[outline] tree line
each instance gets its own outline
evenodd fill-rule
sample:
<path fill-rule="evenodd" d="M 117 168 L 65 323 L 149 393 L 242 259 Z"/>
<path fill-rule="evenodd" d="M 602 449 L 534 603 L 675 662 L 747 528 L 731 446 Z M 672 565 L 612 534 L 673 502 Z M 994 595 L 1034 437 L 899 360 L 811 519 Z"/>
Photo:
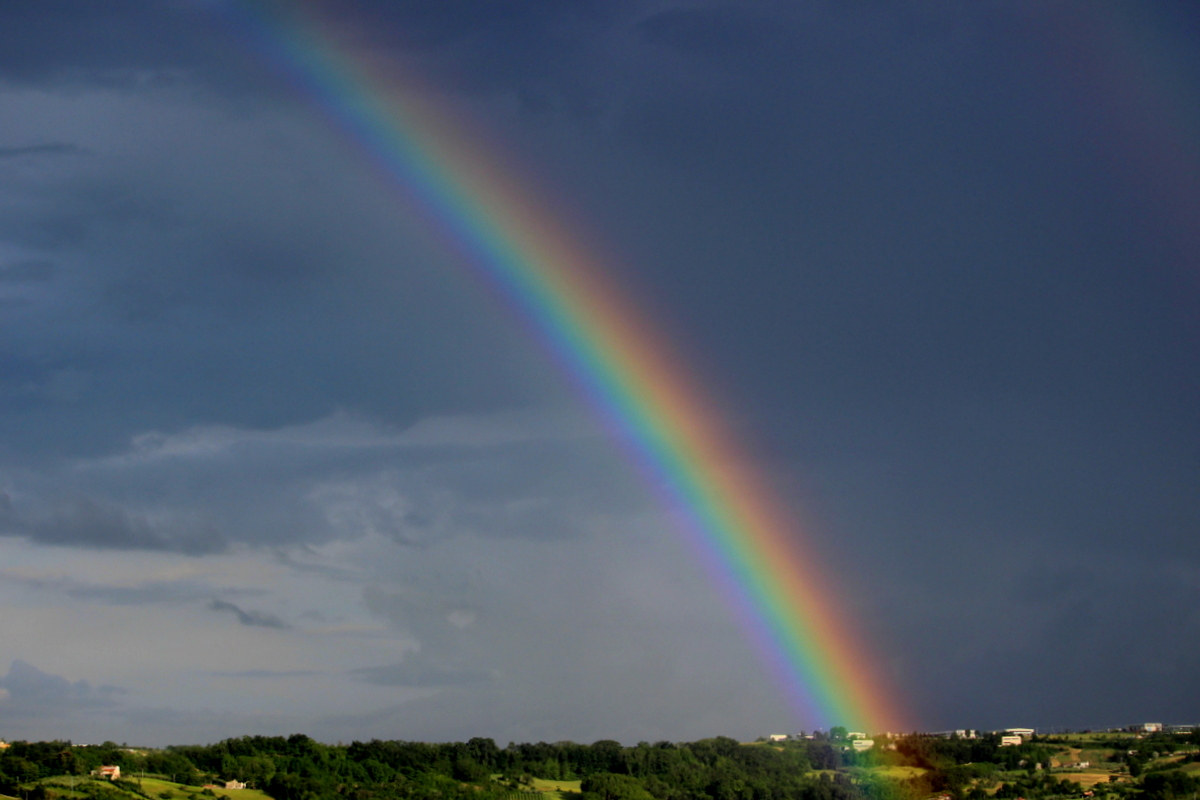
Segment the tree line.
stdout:
<path fill-rule="evenodd" d="M 912 735 L 893 740 L 879 739 L 875 747 L 860 753 L 835 737 L 746 745 L 724 736 L 687 743 L 658 742 L 624 746 L 615 741 L 510 744 L 502 749 L 492 739 L 474 738 L 466 742 L 438 743 L 375 740 L 332 746 L 297 733 L 287 737 L 247 736 L 207 745 L 172 746 L 161 750 L 137 750 L 107 742 L 98 746 L 79 746 L 66 742 L 15 742 L 0 755 L 0 792 L 18 796 L 22 787 L 51 776 L 85 775 L 103 765 L 119 765 L 126 776 L 141 774 L 195 786 L 219 779 L 243 781 L 279 800 L 513 800 L 513 794 L 530 793 L 531 779 L 581 781 L 581 800 L 925 800 L 940 793 L 954 800 L 989 800 L 993 797 L 1044 800 L 1083 796 L 1081 786 L 1042 771 L 1058 748 L 1050 739 L 1002 748 L 998 735 L 966 740 Z M 1146 800 L 1191 800 L 1199 782 L 1182 771 L 1149 770 L 1138 786 L 1107 787 L 1107 795 L 1142 794 Z M 1135 753 L 1167 753 L 1191 739 L 1165 737 L 1138 741 Z M 899 780 L 871 767 L 918 766 L 920 773 Z M 1127 742 L 1113 741 L 1114 754 L 1135 761 Z M 103 786 L 89 790 L 99 800 L 117 800 L 97 795 Z M 43 793 L 27 800 L 54 800 Z M 121 787 L 137 794 L 136 783 Z"/>

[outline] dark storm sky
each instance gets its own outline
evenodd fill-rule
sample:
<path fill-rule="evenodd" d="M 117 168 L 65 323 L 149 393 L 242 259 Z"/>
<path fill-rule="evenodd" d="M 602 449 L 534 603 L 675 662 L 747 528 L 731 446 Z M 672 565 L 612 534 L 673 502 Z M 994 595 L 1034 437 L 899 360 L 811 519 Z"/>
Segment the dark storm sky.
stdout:
<path fill-rule="evenodd" d="M 788 710 L 736 621 L 644 487 L 509 311 L 421 231 L 421 222 L 314 102 L 281 75 L 226 0 L 9 0 L 0 7 L 0 664 L 0 737 L 107 739 L 153 744 L 297 730 L 322 738 L 654 740 L 756 735 L 815 727 Z M 469 135 L 524 176 L 533 195 L 577 226 L 708 388 L 798 518 L 913 727 L 1090 726 L 1200 720 L 1200 135 L 1200 15 L 1179 3 L 1055 2 L 355 1 L 323 4 L 323 19 L 383 61 L 394 60 L 469 121 Z"/>

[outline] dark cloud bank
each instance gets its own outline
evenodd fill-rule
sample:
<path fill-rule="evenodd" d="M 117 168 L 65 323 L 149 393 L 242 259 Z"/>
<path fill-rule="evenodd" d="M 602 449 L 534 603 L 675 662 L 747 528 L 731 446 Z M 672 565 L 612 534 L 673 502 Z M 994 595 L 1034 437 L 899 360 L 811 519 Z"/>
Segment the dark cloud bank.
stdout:
<path fill-rule="evenodd" d="M 565 211 L 611 245 L 613 271 L 670 334 L 814 533 L 814 545 L 918 727 L 1091 726 L 1200 716 L 1191 678 L 1200 666 L 1200 314 L 1191 211 L 1200 206 L 1200 156 L 1183 143 L 1200 140 L 1190 102 L 1200 81 L 1195 14 L 1167 4 L 998 4 L 379 2 L 325 5 L 326 21 L 381 58 L 402 58 L 562 198 Z M 634 739 L 722 733 L 724 720 L 752 735 L 764 702 L 724 623 L 606 620 L 615 592 L 594 594 L 595 618 L 572 586 L 529 571 L 529 593 L 428 564 L 472 540 L 571 563 L 607 529 L 653 514 L 649 496 L 594 432 L 550 435 L 525 421 L 510 441 L 493 415 L 515 408 L 556 409 L 574 402 L 533 341 L 419 229 L 421 225 L 254 48 L 222 3 L 21 1 L 0 8 L 0 89 L 5 96 L 0 145 L 0 536 L 38 549 L 172 556 L 190 564 L 243 552 L 361 585 L 356 609 L 422 647 L 334 672 L 354 687 L 411 691 L 374 716 L 323 716 L 324 731 L 388 733 L 421 717 L 430 736 L 564 737 L 610 725 Z M 105 587 L 81 579 L 54 585 L 75 602 L 189 609 L 265 635 L 306 636 L 301 619 L 194 580 Z M 98 709 L 119 693 L 46 675 L 18 659 L 1 685 L 18 717 L 52 694 Z M 378 586 L 318 548 L 374 541 L 385 540 L 425 593 Z M 549 626 L 565 640 L 560 658 L 522 675 L 518 650 L 538 647 L 538 613 L 517 600 L 578 614 Z M 413 433 L 427 419 L 486 420 L 464 440 L 423 443 Z M 1142 52 L 1159 55 L 1172 80 L 1129 87 L 1113 80 Z M 256 681 L 318 679 L 325 670 L 228 669 Z M 729 671 L 731 688 L 679 662 L 665 647 Z M 162 711 L 154 731 L 218 731 Z M 641 735 L 621 712 L 655 715 L 661 729 Z M 639 559 L 625 552 L 603 564 L 631 571 Z M 725 699 L 704 710 L 694 700 L 705 692 Z M 671 555 L 645 556 L 664 575 Z M 521 574 L 498 554 L 494 572 Z M 522 710 L 540 692 L 556 702 Z M 630 596 L 653 597 L 649 577 Z"/>

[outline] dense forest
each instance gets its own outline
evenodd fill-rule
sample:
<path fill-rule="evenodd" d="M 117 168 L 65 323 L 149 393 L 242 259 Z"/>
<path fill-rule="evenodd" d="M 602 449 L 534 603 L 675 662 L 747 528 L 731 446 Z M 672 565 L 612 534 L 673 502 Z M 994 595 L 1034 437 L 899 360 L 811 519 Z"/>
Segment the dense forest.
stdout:
<path fill-rule="evenodd" d="M 443 744 L 377 740 L 329 746 L 299 734 L 286 737 L 243 737 L 212 744 L 148 750 L 107 743 L 96 746 L 73 745 L 69 742 L 15 742 L 0 754 L 0 792 L 25 800 L 168 800 L 200 796 L 177 791 L 190 786 L 218 799 L 229 796 L 217 781 L 238 780 L 274 800 L 519 800 L 874 800 L 963 800 L 1103 797 L 1145 800 L 1194 800 L 1200 785 L 1195 770 L 1200 733 L 1144 737 L 1114 736 L 1090 740 L 1088 745 L 1113 771 L 1107 782 L 1087 788 L 1051 767 L 1072 741 L 1039 737 L 1018 746 L 1001 747 L 999 736 L 965 739 L 916 735 L 877 739 L 873 748 L 859 753 L 839 736 L 746 744 L 722 737 L 687 743 L 642 743 L 629 747 L 616 742 L 511 744 L 501 749 L 490 738 Z M 102 765 L 120 765 L 124 778 L 110 783 L 87 777 Z M 560 783 L 538 792 L 538 781 Z"/>

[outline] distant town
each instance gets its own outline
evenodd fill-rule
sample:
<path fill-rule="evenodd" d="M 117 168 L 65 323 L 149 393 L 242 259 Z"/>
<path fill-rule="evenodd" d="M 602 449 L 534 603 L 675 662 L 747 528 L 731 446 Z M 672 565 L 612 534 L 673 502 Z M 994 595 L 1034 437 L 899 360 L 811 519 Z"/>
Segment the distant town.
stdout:
<path fill-rule="evenodd" d="M 988 735 L 999 738 L 1000 746 L 1016 746 L 1031 741 L 1038 732 L 1036 728 L 1015 727 L 983 732 L 975 729 L 961 729 L 923 733 L 918 732 L 903 734 L 887 732 L 875 735 L 835 728 L 830 732 L 815 731 L 811 733 L 801 732 L 797 734 L 771 734 L 762 740 L 773 742 L 792 740 L 806 740 L 813 741 L 827 739 L 846 740 L 853 749 L 861 752 L 873 748 L 879 738 L 891 740 L 907 736 L 926 736 L 950 739 L 976 739 Z M 1130 734 L 1141 735 L 1161 733 L 1186 734 L 1200 730 L 1200 724 L 1178 724 L 1166 725 L 1157 721 L 1122 727 L 1102 729 L 1100 733 L 1116 735 Z M 1072 732 L 1065 727 L 1042 731 L 1043 736 L 1068 735 Z M 1091 734 L 1095 732 L 1089 729 L 1076 732 L 1082 734 Z"/>

